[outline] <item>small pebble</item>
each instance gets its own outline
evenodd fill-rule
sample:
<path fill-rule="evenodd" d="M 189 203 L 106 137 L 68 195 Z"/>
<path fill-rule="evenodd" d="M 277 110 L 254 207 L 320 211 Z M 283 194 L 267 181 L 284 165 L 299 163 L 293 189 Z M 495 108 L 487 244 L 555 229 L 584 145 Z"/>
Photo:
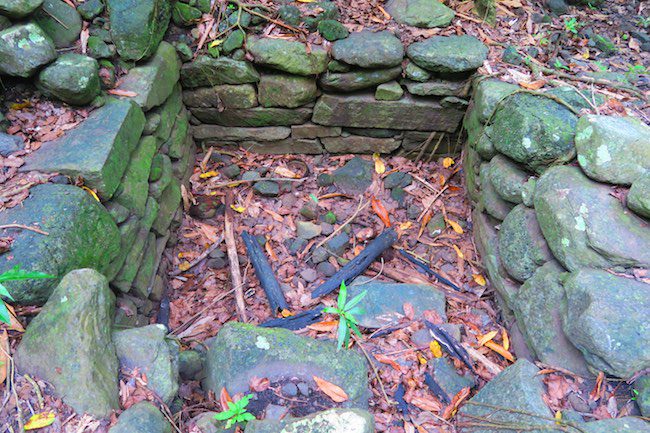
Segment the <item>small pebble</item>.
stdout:
<path fill-rule="evenodd" d="M 297 396 L 298 392 L 298 387 L 293 383 L 290 382 L 282 386 L 282 394 L 286 396 L 293 397 Z"/>
<path fill-rule="evenodd" d="M 309 396 L 309 388 L 307 384 L 302 382 L 301 382 L 297 384 L 297 387 L 301 395 L 302 394 L 304 396 Z"/>
<path fill-rule="evenodd" d="M 324 262 L 319 263 L 316 269 L 327 277 L 330 277 L 334 275 L 337 271 L 336 267 L 330 263 L 326 261 L 322 261 Z"/>
<path fill-rule="evenodd" d="M 316 270 L 314 269 L 308 268 L 301 271 L 300 274 L 303 279 L 309 283 L 313 282 L 314 281 L 318 278 L 318 274 Z"/>

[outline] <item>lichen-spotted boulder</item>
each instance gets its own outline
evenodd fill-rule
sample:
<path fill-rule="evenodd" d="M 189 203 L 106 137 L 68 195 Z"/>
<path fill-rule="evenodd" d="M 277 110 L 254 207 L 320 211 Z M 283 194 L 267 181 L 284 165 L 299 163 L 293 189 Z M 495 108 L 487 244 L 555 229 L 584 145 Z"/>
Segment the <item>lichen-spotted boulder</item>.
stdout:
<path fill-rule="evenodd" d="M 429 71 L 441 73 L 459 73 L 472 71 L 480 67 L 487 58 L 488 50 L 486 46 L 479 40 L 472 36 L 467 35 L 457 36 L 434 36 L 423 41 L 411 44 L 407 49 L 408 57 L 417 65 Z"/>
<path fill-rule="evenodd" d="M 38 86 L 46 95 L 52 96 L 72 105 L 84 105 L 90 103 L 100 92 L 99 66 L 96 60 L 90 57 L 78 54 L 69 53 L 61 56 L 53 63 L 41 71 L 39 75 Z"/>
<path fill-rule="evenodd" d="M 331 409 L 324 411 L 315 413 L 311 415 L 299 418 L 291 418 L 279 421 L 273 420 L 255 420 L 247 423 L 244 433 L 288 433 L 292 432 L 309 433 L 374 433 L 374 420 L 371 414 L 365 411 L 357 409 Z"/>
<path fill-rule="evenodd" d="M 549 165 L 570 161 L 575 155 L 574 137 L 577 118 L 569 109 L 553 100 L 542 96 L 525 93 L 515 93 L 505 98 L 494 113 L 492 125 L 489 135 L 497 150 L 511 159 L 520 163 L 537 172 L 541 172 Z"/>
<path fill-rule="evenodd" d="M 372 32 L 368 30 L 352 33 L 347 38 L 334 42 L 332 48 L 332 54 L 333 58 L 346 64 L 357 66 L 364 68 L 387 68 L 396 66 L 401 64 L 404 56 L 404 49 L 400 40 L 388 31 Z"/>
<path fill-rule="evenodd" d="M 16 352 L 15 360 L 19 371 L 47 381 L 54 385 L 56 393 L 79 414 L 87 413 L 98 418 L 105 417 L 119 408 L 118 381 L 118 362 L 111 336 L 115 297 L 109 288 L 106 278 L 92 269 L 79 269 L 69 273 L 63 278 L 42 310 L 29 325 Z"/>
<path fill-rule="evenodd" d="M 631 117 L 623 117 L 587 115 L 580 118 L 577 124 L 575 140 L 578 162 L 585 173 L 592 179 L 603 182 L 626 185 L 632 184 L 639 177 L 650 172 L 650 128 L 639 120 Z"/>
<path fill-rule="evenodd" d="M 107 0 L 107 5 L 111 26 L 111 36 L 118 52 L 123 59 L 136 61 L 144 59 L 152 55 L 160 43 L 168 26 L 171 15 L 171 3 L 167 0 Z"/>
<path fill-rule="evenodd" d="M 0 32 L 0 73 L 8 75 L 26 78 L 30 76 L 34 73 L 41 67 L 56 59 L 57 55 L 54 44 L 50 38 L 41 28 L 34 24 L 30 23 L 29 24 L 17 25 L 10 27 Z"/>
<path fill-rule="evenodd" d="M 57 48 L 65 48 L 73 45 L 78 40 L 82 27 L 82 22 L 81 17 L 76 9 L 63 0 L 44 0 L 43 5 L 34 14 L 33 19 L 53 41 Z"/>
<path fill-rule="evenodd" d="M 611 195 L 611 189 L 606 185 L 595 182 L 586 177 L 578 167 L 566 166 L 555 166 L 548 169 L 537 181 L 533 200 L 538 222 L 546 240 L 553 254 L 564 267 L 572 271 L 584 267 L 606 268 L 617 265 L 629 267 L 650 267 L 650 231 L 645 221 L 625 208 L 619 200 Z"/>
<path fill-rule="evenodd" d="M 3 232 L 3 236 L 11 236 L 14 240 L 11 251 L 0 256 L 0 271 L 4 271 L 18 265 L 27 270 L 44 272 L 61 277 L 73 269 L 90 267 L 102 272 L 108 271 L 109 263 L 119 255 L 120 237 L 118 228 L 106 209 L 85 191 L 72 185 L 46 184 L 31 188 L 29 197 L 19 206 L 0 212 L 0 224 L 20 223 L 32 227 L 37 227 L 46 232 L 46 235 L 27 230 L 7 229 Z M 17 304 L 44 304 L 48 299 L 58 280 L 54 279 L 14 281 L 5 283 Z"/>
<path fill-rule="evenodd" d="M 449 25 L 455 16 L 455 12 L 450 8 L 446 6 L 438 0 L 391 0 L 385 6 L 387 11 L 397 23 L 423 28 L 445 27 Z"/>
<path fill-rule="evenodd" d="M 338 351 L 334 341 L 318 341 L 311 338 L 299 336 L 286 329 L 257 327 L 252 325 L 229 321 L 219 332 L 216 338 L 209 343 L 206 357 L 204 389 L 212 391 L 218 395 L 224 387 L 232 394 L 248 392 L 251 377 L 266 377 L 272 382 L 285 378 L 297 377 L 316 389 L 313 375 L 340 386 L 349 397 L 342 407 L 367 409 L 368 405 L 368 373 L 364 357 L 355 351 L 351 350 Z"/>
<path fill-rule="evenodd" d="M 517 204 L 522 202 L 522 189 L 525 182 L 529 179 L 530 175 L 519 166 L 501 154 L 493 156 L 489 163 L 489 171 L 488 176 L 498 195 L 503 199 L 509 202 Z"/>
<path fill-rule="evenodd" d="M 590 269 L 581 269 L 568 275 L 563 282 L 567 298 L 567 302 L 563 317 L 564 329 L 570 341 L 582 351 L 588 363 L 597 371 L 623 378 L 628 378 L 638 371 L 650 368 L 650 319 L 648 315 L 650 308 L 650 285 L 633 279 L 614 275 L 602 270 Z"/>
<path fill-rule="evenodd" d="M 43 2 L 43 0 L 0 0 L 0 15 L 4 15 L 10 18 L 15 19 L 19 19 L 27 16 L 37 9 Z"/>

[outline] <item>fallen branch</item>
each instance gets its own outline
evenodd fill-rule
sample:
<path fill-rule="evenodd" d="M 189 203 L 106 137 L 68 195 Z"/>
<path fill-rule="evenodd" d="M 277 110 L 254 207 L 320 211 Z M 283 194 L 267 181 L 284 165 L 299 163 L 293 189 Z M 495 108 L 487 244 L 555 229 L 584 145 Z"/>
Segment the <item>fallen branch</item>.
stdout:
<path fill-rule="evenodd" d="M 231 273 L 232 284 L 235 291 L 235 296 L 238 313 L 240 318 L 243 322 L 247 321 L 243 291 L 243 283 L 239 266 L 238 257 L 233 225 L 233 212 L 231 208 L 232 201 L 232 192 L 227 190 L 225 200 L 225 217 L 224 221 L 225 227 L 224 232 Z"/>
<path fill-rule="evenodd" d="M 298 313 L 292 316 L 282 318 L 272 319 L 259 325 L 259 326 L 263 327 L 282 328 L 295 331 L 306 327 L 318 321 L 322 315 L 323 307 L 319 307 Z"/>
<path fill-rule="evenodd" d="M 317 244 L 315 245 L 314 250 L 315 250 L 323 245 L 328 241 L 338 234 L 347 225 L 358 216 L 359 213 L 367 207 L 371 203 L 367 200 L 364 204 L 361 199 L 354 213 L 344 222 L 328 236 Z"/>
<path fill-rule="evenodd" d="M 397 240 L 397 234 L 394 229 L 390 228 L 383 232 L 367 245 L 365 249 L 358 255 L 344 266 L 335 274 L 314 290 L 311 295 L 312 299 L 326 295 L 337 289 L 340 285 L 342 281 L 350 282 L 359 275 L 363 273 L 384 251 L 392 246 Z"/>
<path fill-rule="evenodd" d="M 0 229 L 7 229 L 11 228 L 18 229 L 22 229 L 31 231 L 44 235 L 49 235 L 49 233 L 37 228 L 24 225 L 20 224 L 7 224 L 3 225 L 0 225 Z"/>
<path fill-rule="evenodd" d="M 475 373 L 474 367 L 470 361 L 470 357 L 468 353 L 462 345 L 442 328 L 426 320 L 424 322 L 429 331 L 430 335 L 443 347 L 446 349 L 449 354 L 462 362 L 474 373 Z"/>
<path fill-rule="evenodd" d="M 463 347 L 472 358 L 477 361 L 483 364 L 489 371 L 495 375 L 497 375 L 503 371 L 502 367 L 490 360 L 478 351 L 467 344 L 463 344 Z"/>
<path fill-rule="evenodd" d="M 274 317 L 278 311 L 287 310 L 290 308 L 284 297 L 283 293 L 271 267 L 268 261 L 264 255 L 258 242 L 252 235 L 244 231 L 241 236 L 244 241 L 249 257 L 261 286 L 266 295 Z"/>
<path fill-rule="evenodd" d="M 456 291 L 461 292 L 460 288 L 449 280 L 434 271 L 422 261 L 413 256 L 404 250 L 403 249 L 399 249 L 401 256 L 411 263 L 415 264 L 420 270 L 430 276 L 434 277 L 441 283 L 446 285 L 450 287 Z"/>

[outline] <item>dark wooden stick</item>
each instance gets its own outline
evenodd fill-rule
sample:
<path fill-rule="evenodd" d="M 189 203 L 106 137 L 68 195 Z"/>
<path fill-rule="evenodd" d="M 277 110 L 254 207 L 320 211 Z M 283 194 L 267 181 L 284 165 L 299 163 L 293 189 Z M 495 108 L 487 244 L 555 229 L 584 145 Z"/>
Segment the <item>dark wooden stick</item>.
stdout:
<path fill-rule="evenodd" d="M 245 231 L 241 235 L 247 250 L 249 257 L 261 286 L 267 297 L 274 317 L 279 310 L 289 309 L 289 306 L 284 297 L 283 293 L 271 267 L 268 261 L 255 237 Z"/>
<path fill-rule="evenodd" d="M 436 278 L 440 283 L 444 284 L 453 289 L 460 292 L 461 290 L 460 288 L 450 281 L 434 271 L 422 261 L 413 256 L 404 250 L 403 249 L 399 249 L 400 254 L 410 262 L 416 265 L 423 272 L 427 274 Z"/>
<path fill-rule="evenodd" d="M 355 278 L 366 270 L 384 251 L 392 246 L 397 240 L 397 235 L 394 229 L 390 228 L 383 232 L 367 245 L 365 249 L 357 256 L 340 269 L 338 272 L 313 291 L 311 297 L 315 298 L 326 295 L 339 288 L 342 281 L 349 283 Z"/>
<path fill-rule="evenodd" d="M 446 349 L 448 353 L 462 362 L 475 374 L 475 371 L 471 362 L 469 355 L 463 346 L 455 339 L 451 336 L 442 328 L 426 320 L 424 322 L 431 335 L 440 345 Z"/>
<path fill-rule="evenodd" d="M 292 330 L 298 330 L 303 328 L 318 321 L 322 315 L 323 307 L 318 307 L 313 309 L 301 312 L 289 317 L 283 318 L 272 319 L 259 325 L 262 327 L 271 327 L 282 328 Z"/>

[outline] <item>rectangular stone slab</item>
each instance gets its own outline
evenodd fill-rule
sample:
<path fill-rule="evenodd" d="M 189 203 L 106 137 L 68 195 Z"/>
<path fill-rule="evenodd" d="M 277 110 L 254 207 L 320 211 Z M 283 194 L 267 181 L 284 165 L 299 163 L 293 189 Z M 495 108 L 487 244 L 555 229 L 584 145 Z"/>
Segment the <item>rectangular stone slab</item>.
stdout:
<path fill-rule="evenodd" d="M 274 126 L 287 126 L 305 123 L 312 117 L 312 108 L 299 108 L 295 109 L 255 107 L 248 109 L 226 109 L 220 112 L 217 108 L 193 108 L 190 110 L 193 115 L 202 122 L 209 124 L 214 124 L 224 126 L 253 127 Z"/>
<path fill-rule="evenodd" d="M 407 95 L 397 101 L 377 101 L 372 93 L 365 92 L 363 93 L 343 95 L 325 94 L 320 97 L 315 106 L 312 121 L 319 124 L 333 126 L 429 131 L 434 130 L 449 132 L 455 131 L 458 127 L 464 114 L 461 110 L 442 107 L 437 100 L 429 98 L 420 98 Z"/>
<path fill-rule="evenodd" d="M 280 140 L 288 138 L 292 130 L 287 127 L 278 126 L 272 127 L 260 127 L 256 128 L 236 127 L 227 127 L 216 125 L 200 125 L 192 128 L 193 135 L 196 140 L 215 139 L 226 141 L 255 140 L 263 140 L 267 141 Z"/>
<path fill-rule="evenodd" d="M 83 177 L 86 186 L 96 190 L 102 200 L 110 199 L 116 190 L 129 162 L 129 157 L 137 145 L 144 127 L 145 119 L 143 112 L 134 102 L 123 100 L 111 100 L 102 107 L 93 112 L 88 118 L 77 127 L 51 143 L 46 143 L 28 158 L 20 171 L 29 171 L 58 172 L 73 177 Z"/>

